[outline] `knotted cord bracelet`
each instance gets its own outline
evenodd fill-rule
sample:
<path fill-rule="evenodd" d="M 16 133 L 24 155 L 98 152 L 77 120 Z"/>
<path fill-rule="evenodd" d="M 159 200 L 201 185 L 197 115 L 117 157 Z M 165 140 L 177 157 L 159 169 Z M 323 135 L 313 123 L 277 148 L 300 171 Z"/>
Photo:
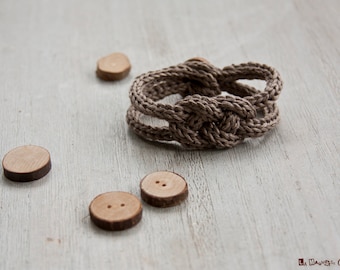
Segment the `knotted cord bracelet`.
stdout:
<path fill-rule="evenodd" d="M 181 64 L 156 71 L 150 71 L 139 76 L 134 80 L 129 93 L 131 104 L 127 112 L 127 122 L 134 132 L 147 140 L 164 142 L 169 141 L 177 141 L 184 147 L 196 149 L 211 148 L 229 148 L 234 146 L 246 139 L 262 136 L 278 124 L 279 120 L 279 111 L 276 102 L 282 89 L 282 81 L 278 72 L 270 66 L 251 62 L 238 65 L 227 66 L 222 69 L 217 68 L 202 58 L 193 58 Z M 142 121 L 143 115 L 168 121 L 168 126 L 155 126 L 146 124 Z M 263 80 L 267 83 L 263 91 L 237 81 L 242 79 L 253 80 Z M 179 94 L 183 97 L 174 104 L 165 104 L 160 101 L 164 98 L 174 94 Z"/>

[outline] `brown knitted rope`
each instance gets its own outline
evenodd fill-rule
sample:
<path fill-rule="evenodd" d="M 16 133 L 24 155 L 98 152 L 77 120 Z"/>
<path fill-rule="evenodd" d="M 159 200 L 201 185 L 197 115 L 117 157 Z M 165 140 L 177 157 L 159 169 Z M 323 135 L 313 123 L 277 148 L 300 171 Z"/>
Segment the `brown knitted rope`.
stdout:
<path fill-rule="evenodd" d="M 211 148 L 229 148 L 234 146 L 246 139 L 262 136 L 278 124 L 279 120 L 279 111 L 276 102 L 282 89 L 282 81 L 278 72 L 270 66 L 251 62 L 238 65 L 227 66 L 222 69 L 217 68 L 201 58 L 193 58 L 181 64 L 160 70 L 147 72 L 137 77 L 130 88 L 130 95 L 131 105 L 127 112 L 127 122 L 134 132 L 145 139 L 153 141 L 177 141 L 184 147 L 196 149 Z M 257 79 L 266 81 L 266 85 L 263 91 L 237 81 L 242 79 Z M 169 125 L 161 127 L 148 125 L 141 120 L 146 115 L 167 121 Z M 174 94 L 180 94 L 183 98 L 173 105 L 158 102 L 164 98 Z"/>

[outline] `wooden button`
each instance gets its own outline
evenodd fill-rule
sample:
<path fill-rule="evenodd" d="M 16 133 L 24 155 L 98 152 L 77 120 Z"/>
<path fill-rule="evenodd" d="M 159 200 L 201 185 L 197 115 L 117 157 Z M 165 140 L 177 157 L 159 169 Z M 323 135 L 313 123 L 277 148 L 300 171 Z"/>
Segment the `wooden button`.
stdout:
<path fill-rule="evenodd" d="M 13 181 L 23 182 L 36 180 L 41 178 L 49 172 L 51 168 L 51 164 L 50 155 L 48 151 L 44 148 L 39 146 L 31 145 L 27 145 L 25 146 L 21 146 L 14 149 L 7 153 L 3 159 L 2 163 L 4 171 L 4 175 L 9 179 Z"/>
<path fill-rule="evenodd" d="M 89 207 L 90 215 L 92 221 L 99 227 L 103 229 L 108 230 L 114 231 L 127 229 L 132 227 L 140 221 L 142 217 L 142 207 L 141 203 L 138 198 L 131 194 L 126 192 L 114 191 L 116 192 L 109 192 L 101 194 L 94 198 Z"/>
<path fill-rule="evenodd" d="M 194 57 L 187 60 L 188 61 L 198 61 L 203 62 L 207 64 L 210 64 L 210 62 L 204 58 L 202 57 Z"/>
<path fill-rule="evenodd" d="M 129 74 L 131 67 L 131 66 L 130 62 L 128 58 L 125 54 L 117 52 L 102 58 L 97 62 L 97 69 L 96 73 L 99 78 L 101 79 L 110 81 L 115 80 L 119 80 L 124 78 Z"/>
<path fill-rule="evenodd" d="M 166 171 L 160 171 L 149 174 L 142 179 L 140 184 L 141 190 L 141 196 L 144 201 L 153 206 L 160 207 L 168 207 L 173 206 L 178 204 L 187 198 L 188 194 L 188 189 L 187 184 L 183 177 L 175 173 L 170 172 Z"/>

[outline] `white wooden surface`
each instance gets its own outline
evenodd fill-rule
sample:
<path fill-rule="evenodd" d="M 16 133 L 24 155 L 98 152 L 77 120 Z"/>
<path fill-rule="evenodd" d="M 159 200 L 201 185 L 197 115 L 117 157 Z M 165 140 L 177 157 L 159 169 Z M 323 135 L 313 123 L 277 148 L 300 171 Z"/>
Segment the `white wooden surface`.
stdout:
<path fill-rule="evenodd" d="M 2 178 L 0 185 L 0 269 L 290 269 L 339 269 L 340 265 L 298 267 L 298 258 L 339 261 L 340 257 L 340 186 L 340 159 L 339 155 L 340 127 L 340 55 L 340 0 L 280 1 L 235 1 L 159 1 L 61 0 L 57 1 L 37 0 L 1 0 L 0 5 L 0 137 L 0 154 L 2 158 L 11 148 L 26 144 L 37 144 L 51 150 L 52 170 L 44 179 L 29 183 L 15 183 Z M 285 81 L 284 90 L 279 100 L 282 120 L 279 126 L 265 138 L 247 142 L 231 150 L 215 151 L 187 151 L 145 142 L 130 132 L 125 122 L 125 113 L 129 105 L 128 91 L 134 77 L 141 73 L 179 63 L 193 56 L 203 56 L 219 67 L 235 63 L 257 61 L 277 67 Z M 99 193 L 115 190 L 127 191 L 139 196 L 139 181 L 145 175 L 156 170 L 171 170 L 183 175 L 189 183 L 189 198 L 183 205 L 168 209 L 158 209 L 144 205 L 144 215 L 140 225 L 123 232 L 104 232 L 91 224 L 88 212 L 88 204 Z M 96 59 L 116 51 L 128 54 L 133 67 L 129 77 L 117 83 L 102 82 L 95 77 Z"/>

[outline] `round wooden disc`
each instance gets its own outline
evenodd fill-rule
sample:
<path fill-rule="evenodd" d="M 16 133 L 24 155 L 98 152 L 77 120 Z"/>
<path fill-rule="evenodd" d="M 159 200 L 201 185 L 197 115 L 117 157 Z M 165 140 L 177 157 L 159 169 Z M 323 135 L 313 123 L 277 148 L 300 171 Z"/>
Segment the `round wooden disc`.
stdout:
<path fill-rule="evenodd" d="M 101 194 L 94 198 L 89 207 L 90 215 L 92 221 L 99 227 L 103 229 L 108 230 L 114 231 L 127 229 L 132 227 L 140 221 L 142 217 L 142 207 L 141 203 L 138 198 L 131 194 L 126 192 L 115 191 Z"/>
<path fill-rule="evenodd" d="M 100 59 L 97 63 L 97 69 L 96 73 L 97 75 L 100 79 L 112 81 L 113 80 L 118 80 L 122 79 L 128 75 L 130 71 L 131 67 L 131 66 L 130 62 L 128 58 L 125 54 L 116 52 Z"/>
<path fill-rule="evenodd" d="M 166 171 L 160 171 L 149 174 L 142 179 L 140 184 L 141 192 L 141 196 L 144 201 L 153 206 L 160 207 L 168 207 L 173 206 L 178 204 L 188 197 L 188 187 L 186 182 L 183 177 L 175 173 L 170 172 Z"/>
<path fill-rule="evenodd" d="M 13 181 L 17 181 L 22 182 L 31 181 L 39 179 L 46 175 L 51 169 L 51 164 L 50 155 L 48 151 L 44 148 L 39 146 L 31 145 L 27 145 L 25 146 L 21 146 L 14 149 L 7 153 L 3 159 L 2 163 L 4 171 L 4 175 L 9 179 Z"/>
<path fill-rule="evenodd" d="M 188 61 L 198 61 L 203 62 L 209 64 L 210 64 L 210 62 L 204 58 L 202 57 L 194 57 L 187 60 Z"/>

